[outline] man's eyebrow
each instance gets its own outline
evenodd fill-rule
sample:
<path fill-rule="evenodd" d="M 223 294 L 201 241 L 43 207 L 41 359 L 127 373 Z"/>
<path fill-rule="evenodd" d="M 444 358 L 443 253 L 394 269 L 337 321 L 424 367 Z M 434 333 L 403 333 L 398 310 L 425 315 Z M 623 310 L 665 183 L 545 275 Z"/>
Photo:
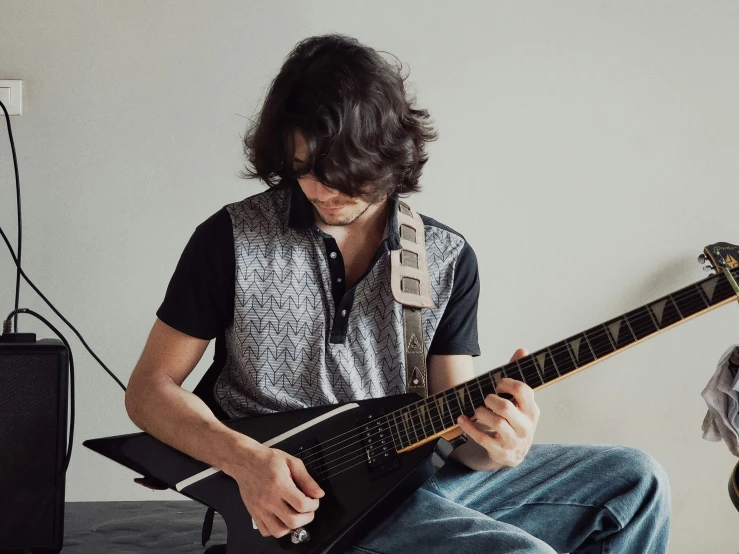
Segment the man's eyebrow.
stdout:
<path fill-rule="evenodd" d="M 304 163 L 303 160 L 298 159 L 300 158 L 294 157 L 294 161 L 300 163 L 300 164 Z"/>

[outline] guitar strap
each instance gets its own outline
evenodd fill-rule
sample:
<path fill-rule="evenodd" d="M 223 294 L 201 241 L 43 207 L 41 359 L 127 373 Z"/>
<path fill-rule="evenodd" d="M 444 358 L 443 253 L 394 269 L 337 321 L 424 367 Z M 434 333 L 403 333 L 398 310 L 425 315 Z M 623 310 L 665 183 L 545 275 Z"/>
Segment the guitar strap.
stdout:
<path fill-rule="evenodd" d="M 397 215 L 401 248 L 391 251 L 390 261 L 391 265 L 391 288 L 394 299 L 402 305 L 402 314 L 407 381 L 407 392 L 413 392 L 425 399 L 428 394 L 426 357 L 424 350 L 423 330 L 421 309 L 435 306 L 430 294 L 430 279 L 425 242 L 424 224 L 420 216 L 405 203 L 399 200 Z"/>

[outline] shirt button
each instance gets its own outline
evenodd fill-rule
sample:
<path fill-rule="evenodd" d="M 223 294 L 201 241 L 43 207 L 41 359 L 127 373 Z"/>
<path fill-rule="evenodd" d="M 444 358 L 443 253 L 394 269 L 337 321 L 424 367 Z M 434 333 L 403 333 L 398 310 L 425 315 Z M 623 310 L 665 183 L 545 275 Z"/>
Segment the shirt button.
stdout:
<path fill-rule="evenodd" d="M 341 283 L 342 282 L 342 278 L 340 277 L 338 277 L 337 280 L 338 283 Z"/>
<path fill-rule="evenodd" d="M 347 312 L 345 309 L 341 311 L 341 315 L 344 317 L 346 316 Z"/>
<path fill-rule="evenodd" d="M 330 255 L 331 258 L 334 259 L 337 257 L 337 253 L 335 252 L 331 252 Z"/>

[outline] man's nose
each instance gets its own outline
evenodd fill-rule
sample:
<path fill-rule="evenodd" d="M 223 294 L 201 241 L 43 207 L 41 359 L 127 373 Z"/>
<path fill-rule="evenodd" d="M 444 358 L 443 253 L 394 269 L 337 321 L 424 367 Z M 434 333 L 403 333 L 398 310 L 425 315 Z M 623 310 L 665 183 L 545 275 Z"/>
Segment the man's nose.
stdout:
<path fill-rule="evenodd" d="M 315 198 L 321 201 L 329 201 L 334 199 L 340 194 L 337 190 L 327 187 L 318 181 L 316 179 L 313 184 Z"/>

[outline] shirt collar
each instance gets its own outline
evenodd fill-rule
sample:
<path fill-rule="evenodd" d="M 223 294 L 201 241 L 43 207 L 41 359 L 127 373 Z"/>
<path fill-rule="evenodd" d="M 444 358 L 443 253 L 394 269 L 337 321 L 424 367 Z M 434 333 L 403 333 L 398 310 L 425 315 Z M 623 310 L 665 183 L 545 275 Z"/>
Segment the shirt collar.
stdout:
<path fill-rule="evenodd" d="M 317 227 L 311 204 L 296 181 L 290 184 L 290 198 L 288 220 L 288 227 L 292 229 L 297 229 L 310 230 L 322 235 L 326 234 Z M 399 199 L 397 195 L 392 195 L 389 200 L 390 202 L 390 211 L 385 234 L 385 238 L 389 250 L 396 250 L 400 249 L 400 238 L 398 226 L 398 205 Z"/>

